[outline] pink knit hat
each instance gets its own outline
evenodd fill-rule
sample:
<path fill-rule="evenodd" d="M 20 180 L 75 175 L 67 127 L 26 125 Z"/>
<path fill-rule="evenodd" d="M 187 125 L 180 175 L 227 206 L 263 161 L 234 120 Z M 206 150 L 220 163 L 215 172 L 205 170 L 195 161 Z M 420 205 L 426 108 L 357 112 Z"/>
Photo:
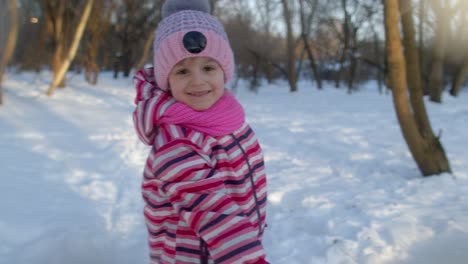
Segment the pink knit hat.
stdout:
<path fill-rule="evenodd" d="M 157 85 L 166 91 L 169 87 L 168 78 L 170 72 L 176 63 L 184 59 L 191 57 L 209 57 L 217 61 L 223 69 L 225 83 L 232 79 L 234 72 L 234 60 L 233 53 L 228 40 L 227 35 L 222 25 L 217 18 L 209 14 L 210 9 L 208 0 L 166 0 L 162 9 L 162 15 L 163 19 L 159 24 L 155 34 L 155 40 L 153 45 L 154 51 L 154 68 Z"/>

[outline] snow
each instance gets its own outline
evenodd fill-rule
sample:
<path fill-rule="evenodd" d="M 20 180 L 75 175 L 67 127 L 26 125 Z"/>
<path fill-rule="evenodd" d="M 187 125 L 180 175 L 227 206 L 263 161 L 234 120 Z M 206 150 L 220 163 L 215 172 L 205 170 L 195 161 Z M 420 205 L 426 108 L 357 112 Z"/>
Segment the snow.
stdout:
<path fill-rule="evenodd" d="M 358 93 L 348 95 L 346 89 L 338 90 L 330 86 L 319 92 L 311 82 L 301 81 L 298 93 L 290 94 L 285 83 L 264 84 L 257 94 L 246 92 L 247 85 L 241 82 L 236 94 L 246 110 L 248 120 L 256 132 L 264 150 L 268 178 L 269 202 L 264 243 L 270 263 L 329 263 L 333 264 L 364 263 L 406 264 L 411 263 L 465 263 L 468 256 L 468 163 L 466 130 L 468 118 L 468 93 L 463 92 L 458 99 L 445 95 L 443 104 L 426 103 L 434 130 L 440 134 L 454 173 L 425 178 L 421 176 L 401 135 L 390 95 L 380 95 L 374 83 L 364 84 Z M 148 263 L 147 246 L 140 191 L 141 172 L 149 149 L 136 139 L 131 118 L 134 94 L 131 79 L 112 79 L 111 73 L 102 73 L 97 87 L 86 84 L 80 76 L 74 76 L 65 90 L 58 90 L 50 99 L 44 95 L 50 79 L 50 74 L 8 73 L 5 82 L 5 105 L 0 108 L 0 163 L 2 183 L 0 187 L 0 264 Z"/>

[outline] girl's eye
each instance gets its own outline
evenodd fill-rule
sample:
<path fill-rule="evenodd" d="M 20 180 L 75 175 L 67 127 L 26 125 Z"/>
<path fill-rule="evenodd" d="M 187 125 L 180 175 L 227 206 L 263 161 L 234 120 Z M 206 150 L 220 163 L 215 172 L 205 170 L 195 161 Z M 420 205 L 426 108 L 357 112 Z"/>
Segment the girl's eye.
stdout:
<path fill-rule="evenodd" d="M 211 71 L 216 70 L 216 67 L 211 65 L 208 65 L 204 67 L 204 70 L 207 71 Z"/>
<path fill-rule="evenodd" d="M 176 74 L 179 75 L 184 75 L 188 73 L 188 70 L 186 69 L 180 69 L 176 71 Z"/>

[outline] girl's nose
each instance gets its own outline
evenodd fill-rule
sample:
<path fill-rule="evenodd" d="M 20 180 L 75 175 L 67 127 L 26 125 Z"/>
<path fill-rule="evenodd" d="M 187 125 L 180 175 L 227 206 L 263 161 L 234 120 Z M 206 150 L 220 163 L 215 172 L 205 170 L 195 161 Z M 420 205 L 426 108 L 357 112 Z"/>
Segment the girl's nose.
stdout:
<path fill-rule="evenodd" d="M 203 83 L 204 79 L 203 73 L 200 71 L 193 71 L 192 78 L 192 85 L 194 86 L 199 85 Z"/>

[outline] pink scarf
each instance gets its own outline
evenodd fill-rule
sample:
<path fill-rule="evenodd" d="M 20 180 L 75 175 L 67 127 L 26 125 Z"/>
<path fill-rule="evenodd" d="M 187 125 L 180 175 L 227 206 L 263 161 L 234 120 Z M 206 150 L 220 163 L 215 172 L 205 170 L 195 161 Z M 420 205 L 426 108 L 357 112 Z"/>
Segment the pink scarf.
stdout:
<path fill-rule="evenodd" d="M 157 121 L 157 123 L 163 123 L 180 125 L 213 136 L 221 136 L 229 134 L 240 128 L 245 123 L 245 114 L 241 105 L 230 92 L 226 90 L 224 94 L 215 104 L 205 111 L 197 111 L 182 103 L 177 102 L 168 107 L 161 117 Z"/>

